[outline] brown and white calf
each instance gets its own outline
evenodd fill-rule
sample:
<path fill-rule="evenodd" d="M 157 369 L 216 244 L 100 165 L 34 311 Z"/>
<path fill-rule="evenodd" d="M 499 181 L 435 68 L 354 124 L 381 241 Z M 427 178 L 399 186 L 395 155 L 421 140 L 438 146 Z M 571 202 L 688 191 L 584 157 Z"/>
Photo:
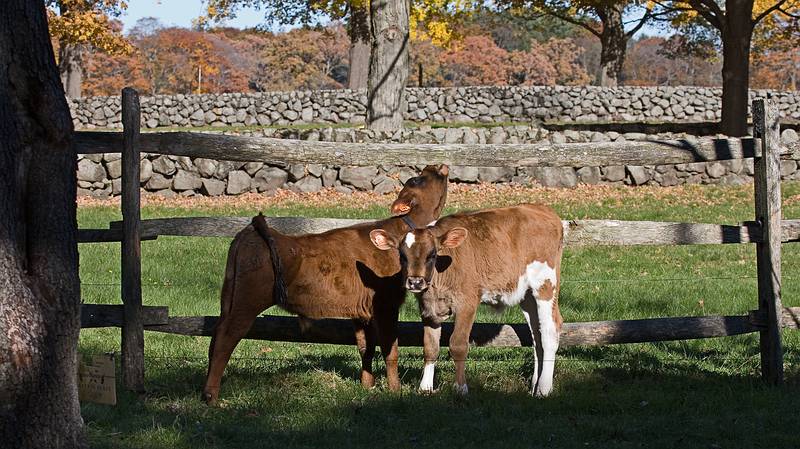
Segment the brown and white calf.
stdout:
<path fill-rule="evenodd" d="M 531 387 L 536 396 L 546 396 L 552 391 L 554 364 L 562 321 L 557 301 L 560 279 L 563 233 L 561 220 L 551 208 L 540 205 L 524 204 L 516 206 L 445 216 L 427 228 L 410 231 L 398 239 L 395 233 L 376 228 L 371 234 L 373 244 L 381 250 L 399 249 L 405 287 L 416 294 L 424 326 L 424 353 L 425 363 L 420 389 L 427 392 L 434 389 L 434 368 L 438 356 L 442 322 L 455 314 L 454 330 L 449 342 L 450 354 L 456 365 L 456 390 L 462 393 L 468 392 L 465 376 L 465 361 L 468 350 L 470 332 L 480 303 L 502 308 L 520 304 L 534 340 L 534 372 Z"/>
<path fill-rule="evenodd" d="M 209 368 L 202 396 L 210 404 L 217 401 L 223 372 L 236 345 L 247 333 L 258 315 L 275 304 L 306 319 L 337 318 L 352 318 L 354 323 L 357 344 L 362 360 L 361 381 L 367 388 L 375 384 L 371 366 L 376 344 L 380 345 L 386 364 L 388 385 L 393 391 L 400 388 L 397 366 L 397 324 L 399 309 L 406 295 L 396 254 L 375 251 L 370 240 L 370 230 L 384 228 L 387 235 L 400 237 L 418 224 L 424 225 L 438 218 L 446 202 L 448 166 L 427 166 L 419 176 L 408 180 L 391 208 L 393 218 L 333 230 L 318 234 L 287 236 L 268 228 L 262 215 L 253 219 L 253 223 L 238 234 L 230 245 L 221 296 L 221 316 L 215 328 L 209 349 Z"/>

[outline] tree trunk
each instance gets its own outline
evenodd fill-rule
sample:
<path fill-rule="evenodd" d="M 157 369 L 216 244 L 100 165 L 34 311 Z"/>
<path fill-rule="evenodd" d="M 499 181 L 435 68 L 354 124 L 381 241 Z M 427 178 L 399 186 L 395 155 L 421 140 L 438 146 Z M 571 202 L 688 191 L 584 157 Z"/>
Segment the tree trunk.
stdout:
<path fill-rule="evenodd" d="M 81 90 L 83 75 L 83 62 L 85 50 L 82 45 L 70 44 L 62 44 L 59 50 L 59 70 L 66 95 L 70 98 L 81 98 Z"/>
<path fill-rule="evenodd" d="M 623 68 L 628 37 L 625 33 L 621 8 L 612 7 L 598 8 L 597 12 L 603 25 L 603 29 L 600 35 L 601 49 L 600 63 L 596 77 L 595 84 L 599 86 L 610 87 L 614 87 L 618 85 L 618 80 Z"/>
<path fill-rule="evenodd" d="M 727 0 L 726 5 L 726 13 L 721 31 L 723 50 L 723 62 L 722 75 L 723 81 L 722 104 L 722 114 L 720 128 L 720 132 L 730 136 L 739 137 L 747 134 L 747 114 L 749 99 L 749 59 L 753 27 L 752 17 L 753 0 Z"/>
<path fill-rule="evenodd" d="M 348 27 L 348 32 L 351 43 L 349 53 L 349 62 L 348 85 L 349 89 L 367 89 L 370 58 L 370 24 L 369 11 L 365 5 L 360 6 L 353 6 L 351 12 Z"/>
<path fill-rule="evenodd" d="M 372 47 L 369 70 L 367 113 L 367 124 L 370 129 L 377 131 L 394 131 L 402 127 L 404 113 L 407 107 L 405 99 L 405 91 L 408 75 L 409 60 L 408 56 L 409 36 L 409 0 L 372 0 L 370 4 Z"/>
<path fill-rule="evenodd" d="M 3 447 L 24 448 L 72 448 L 86 446 L 77 394 L 77 346 L 79 331 L 79 287 L 76 218 L 76 163 L 72 124 L 49 37 L 44 3 L 19 0 L 7 0 L 0 11 L 0 174 L 0 233 L 0 384 L 0 437 Z"/>

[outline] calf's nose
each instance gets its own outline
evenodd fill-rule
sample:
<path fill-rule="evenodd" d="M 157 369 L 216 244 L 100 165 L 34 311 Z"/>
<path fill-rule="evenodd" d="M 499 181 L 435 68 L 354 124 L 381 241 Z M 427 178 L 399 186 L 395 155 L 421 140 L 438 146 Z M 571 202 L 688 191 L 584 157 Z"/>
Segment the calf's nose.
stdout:
<path fill-rule="evenodd" d="M 408 277 L 406 281 L 406 288 L 413 292 L 421 292 L 427 287 L 427 283 L 423 277 Z"/>

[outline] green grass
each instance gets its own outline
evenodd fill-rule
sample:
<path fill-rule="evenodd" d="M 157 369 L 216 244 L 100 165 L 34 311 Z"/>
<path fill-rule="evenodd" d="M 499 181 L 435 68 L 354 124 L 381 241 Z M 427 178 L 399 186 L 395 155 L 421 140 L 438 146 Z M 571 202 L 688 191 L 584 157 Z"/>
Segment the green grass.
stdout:
<path fill-rule="evenodd" d="M 693 341 L 567 349 L 559 351 L 554 394 L 544 401 L 527 395 L 531 366 L 529 349 L 472 349 L 467 366 L 470 396 L 463 400 L 449 391 L 455 373 L 444 349 L 435 381 L 442 391 L 430 397 L 415 392 L 421 376 L 422 360 L 420 348 L 401 348 L 402 393 L 390 393 L 382 386 L 365 392 L 356 381 L 360 363 L 354 347 L 242 341 L 226 371 L 219 408 L 207 408 L 198 398 L 205 374 L 208 339 L 147 333 L 145 346 L 147 394 L 141 397 L 118 390 L 119 402 L 115 407 L 85 404 L 82 408 L 92 447 L 156 448 L 323 447 L 679 447 L 797 447 L 796 415 L 800 400 L 800 332 L 786 331 L 784 337 L 787 384 L 777 389 L 764 386 L 758 379 L 757 335 Z M 566 321 L 716 314 L 742 314 L 756 307 L 755 256 L 752 244 L 672 247 L 627 247 L 568 249 L 564 255 L 561 306 Z M 218 313 L 218 298 L 228 238 L 163 238 L 142 243 L 144 304 L 169 306 L 171 315 L 212 315 Z M 749 187 L 692 187 L 669 190 L 609 189 L 600 197 L 573 198 L 552 203 L 564 218 L 605 218 L 735 223 L 753 218 Z M 89 303 L 119 303 L 119 246 L 115 244 L 81 245 L 82 298 Z M 264 210 L 264 214 L 345 217 L 381 217 L 386 205 L 321 207 L 292 203 Z M 800 259 L 797 245 L 783 245 L 783 304 L 800 307 Z M 253 215 L 256 208 L 232 206 L 191 209 L 150 205 L 142 210 L 145 218 L 198 215 Z M 80 349 L 85 354 L 119 350 L 119 329 L 82 330 Z M 120 216 L 114 207 L 84 207 L 79 210 L 80 227 L 101 227 Z M 481 309 L 478 321 L 524 321 L 518 308 L 498 314 Z M 486 201 L 453 199 L 452 204 L 475 207 L 519 201 L 513 192 Z M 415 303 L 409 299 L 402 310 L 403 320 L 418 320 Z M 787 200 L 784 218 L 800 218 L 800 204 Z M 800 194 L 800 184 L 785 183 L 784 198 Z M 382 363 L 377 361 L 379 380 L 383 382 Z"/>

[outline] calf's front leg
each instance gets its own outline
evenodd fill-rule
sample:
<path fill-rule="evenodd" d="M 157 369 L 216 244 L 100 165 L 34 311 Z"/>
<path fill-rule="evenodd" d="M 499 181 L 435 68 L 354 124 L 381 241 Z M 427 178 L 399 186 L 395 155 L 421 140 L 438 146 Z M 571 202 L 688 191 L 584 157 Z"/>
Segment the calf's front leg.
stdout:
<path fill-rule="evenodd" d="M 420 392 L 431 393 L 434 391 L 434 381 L 435 365 L 438 358 L 440 349 L 441 325 L 437 323 L 430 323 L 424 322 L 424 346 L 423 350 L 424 360 L 423 376 L 419 388 Z"/>
<path fill-rule="evenodd" d="M 450 355 L 454 361 L 456 370 L 455 387 L 457 393 L 464 395 L 468 394 L 468 388 L 465 375 L 465 363 L 469 347 L 469 338 L 476 314 L 477 308 L 477 304 L 473 305 L 467 305 L 455 315 L 454 331 L 449 342 Z"/>

